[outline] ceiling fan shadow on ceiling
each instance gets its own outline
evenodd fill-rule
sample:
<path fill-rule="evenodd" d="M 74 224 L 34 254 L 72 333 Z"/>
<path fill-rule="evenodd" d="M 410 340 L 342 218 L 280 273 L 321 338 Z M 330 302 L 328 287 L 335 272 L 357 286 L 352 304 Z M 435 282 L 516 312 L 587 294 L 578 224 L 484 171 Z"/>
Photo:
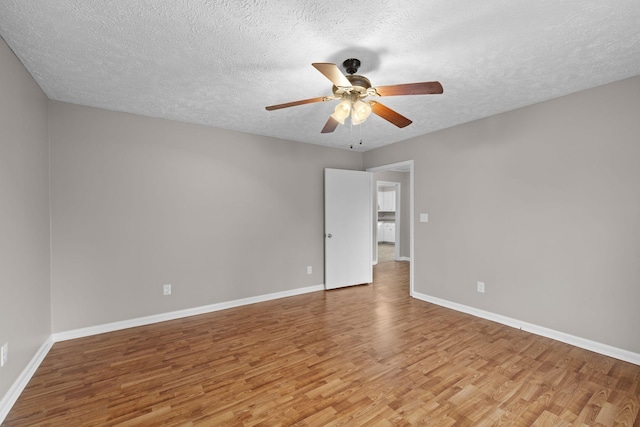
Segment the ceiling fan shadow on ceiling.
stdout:
<path fill-rule="evenodd" d="M 265 109 L 271 111 L 306 104 L 336 100 L 341 100 L 327 121 L 320 133 L 329 133 L 334 131 L 339 124 L 344 124 L 345 120 L 350 117 L 352 125 L 357 125 L 363 122 L 373 113 L 395 125 L 400 128 L 408 126 L 412 121 L 376 100 L 364 100 L 368 97 L 375 97 L 409 95 L 442 94 L 443 88 L 439 81 L 402 84 L 373 87 L 366 77 L 355 74 L 362 63 L 357 59 L 351 58 L 343 61 L 343 66 L 348 75 L 344 75 L 334 63 L 311 63 L 315 68 L 334 84 L 332 88 L 333 95 L 313 98 L 269 106 Z"/>

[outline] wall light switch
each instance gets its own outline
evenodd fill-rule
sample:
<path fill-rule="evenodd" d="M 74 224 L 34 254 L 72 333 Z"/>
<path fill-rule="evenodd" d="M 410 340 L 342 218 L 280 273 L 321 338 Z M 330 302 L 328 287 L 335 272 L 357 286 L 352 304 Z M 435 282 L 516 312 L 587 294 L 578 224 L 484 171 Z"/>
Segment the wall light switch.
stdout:
<path fill-rule="evenodd" d="M 172 291 L 171 284 L 167 284 L 163 285 L 163 295 L 171 295 Z"/>
<path fill-rule="evenodd" d="M 421 213 L 420 216 L 420 222 L 428 222 L 428 214 L 426 213 Z"/>
<path fill-rule="evenodd" d="M 307 273 L 308 275 L 312 274 L 312 266 L 307 266 Z"/>

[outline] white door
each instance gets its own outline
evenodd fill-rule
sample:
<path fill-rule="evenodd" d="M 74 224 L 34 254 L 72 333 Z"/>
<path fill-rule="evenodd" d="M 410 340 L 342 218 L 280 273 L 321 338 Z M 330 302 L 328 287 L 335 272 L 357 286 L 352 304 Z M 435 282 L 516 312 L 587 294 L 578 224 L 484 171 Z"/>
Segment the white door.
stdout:
<path fill-rule="evenodd" d="M 325 169 L 325 289 L 331 289 L 372 282 L 372 235 L 371 231 L 372 223 L 372 174 L 367 172 L 333 169 Z"/>

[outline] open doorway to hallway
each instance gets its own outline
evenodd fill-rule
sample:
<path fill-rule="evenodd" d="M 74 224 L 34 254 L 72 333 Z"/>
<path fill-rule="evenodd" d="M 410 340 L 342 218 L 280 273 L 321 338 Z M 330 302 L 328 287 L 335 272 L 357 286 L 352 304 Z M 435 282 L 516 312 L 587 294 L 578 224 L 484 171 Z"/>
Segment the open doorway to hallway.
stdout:
<path fill-rule="evenodd" d="M 377 265 L 373 266 L 373 281 L 372 285 L 377 289 L 385 288 L 389 292 L 396 292 L 400 291 L 400 293 L 395 295 L 406 295 L 410 294 L 410 262 L 406 261 L 398 261 L 393 260 L 385 262 L 379 262 Z"/>
<path fill-rule="evenodd" d="M 407 182 L 408 172 L 392 171 L 379 171 L 374 174 L 375 186 L 377 190 L 374 195 L 377 214 L 375 220 L 377 221 L 374 238 L 377 243 L 377 255 L 373 253 L 373 259 L 378 262 L 386 262 L 401 259 L 402 235 L 401 231 L 403 226 L 406 221 L 401 221 L 404 211 L 402 208 L 402 182 Z M 388 179 L 394 179 L 397 181 L 389 181 L 381 180 L 381 178 Z"/>
<path fill-rule="evenodd" d="M 401 263 L 408 273 L 409 294 L 413 296 L 413 160 L 385 165 L 367 169 L 368 171 L 373 173 L 373 198 L 374 202 L 372 231 L 373 239 L 377 244 L 373 245 L 374 251 L 372 257 L 374 266 L 374 284 L 376 271 L 394 271 L 393 265 Z M 383 264 L 392 264 L 383 269 L 377 267 Z"/>

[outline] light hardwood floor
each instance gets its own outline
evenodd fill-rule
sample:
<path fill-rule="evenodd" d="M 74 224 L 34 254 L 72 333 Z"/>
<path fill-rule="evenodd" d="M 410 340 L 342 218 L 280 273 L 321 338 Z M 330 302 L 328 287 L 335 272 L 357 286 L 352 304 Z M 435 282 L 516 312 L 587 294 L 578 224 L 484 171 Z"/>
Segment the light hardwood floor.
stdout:
<path fill-rule="evenodd" d="M 378 263 L 387 262 L 391 262 L 395 261 L 395 244 L 385 243 L 378 243 Z"/>
<path fill-rule="evenodd" d="M 419 426 L 640 426 L 640 367 L 408 297 L 408 262 L 387 262 L 375 267 L 374 284 L 308 294 L 55 344 L 2 425 L 11 426 L 142 425 L 209 426 L 227 425 L 250 426 Z"/>

